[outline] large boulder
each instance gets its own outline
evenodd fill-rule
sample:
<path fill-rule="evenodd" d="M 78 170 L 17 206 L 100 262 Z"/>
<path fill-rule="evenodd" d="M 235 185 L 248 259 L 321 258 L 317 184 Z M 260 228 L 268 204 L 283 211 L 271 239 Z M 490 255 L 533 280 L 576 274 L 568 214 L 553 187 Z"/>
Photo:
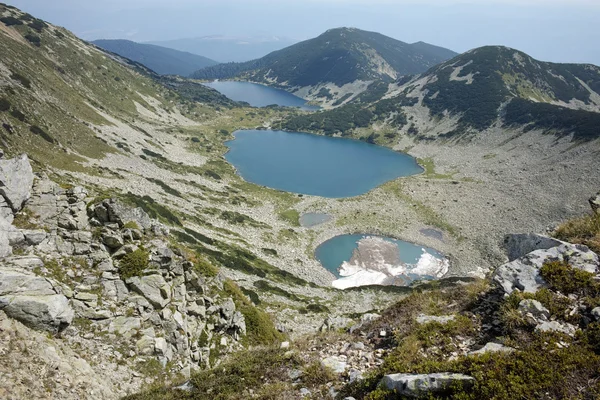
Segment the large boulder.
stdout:
<path fill-rule="evenodd" d="M 0 271 L 0 308 L 9 316 L 37 330 L 46 330 L 52 332 L 57 332 L 65 328 L 71 323 L 74 313 L 65 296 L 57 292 L 51 281 L 45 278 L 14 269 L 5 268 Z"/>
<path fill-rule="evenodd" d="M 34 178 L 33 172 L 27 155 L 24 154 L 19 157 L 7 160 L 0 160 L 0 195 L 2 195 L 8 204 L 15 213 L 21 210 L 25 202 L 30 196 Z"/>
<path fill-rule="evenodd" d="M 460 388 L 467 390 L 473 387 L 475 383 L 475 378 L 466 375 L 454 373 L 437 373 L 433 374 L 394 374 L 384 376 L 379 384 L 390 390 L 394 390 L 398 395 L 415 398 L 424 397 L 430 394 L 435 395 L 445 395 L 450 394 Z"/>
<path fill-rule="evenodd" d="M 510 262 L 528 254 L 533 251 L 543 249 L 548 249 L 566 243 L 559 240 L 546 236 L 532 233 L 528 234 L 510 234 L 505 236 L 504 241 L 504 245 Z"/>
<path fill-rule="evenodd" d="M 115 199 L 108 199 L 94 206 L 93 211 L 95 218 L 102 223 L 117 223 L 121 227 L 130 222 L 134 222 L 141 228 L 145 230 L 150 230 L 153 224 L 151 219 L 147 213 L 141 208 L 132 208 L 124 205 Z"/>
<path fill-rule="evenodd" d="M 147 276 L 129 278 L 126 282 L 135 291 L 147 299 L 155 308 L 160 309 L 164 308 L 169 302 L 171 289 L 165 280 L 161 275 L 156 274 Z"/>
<path fill-rule="evenodd" d="M 509 294 L 516 290 L 525 292 L 534 293 L 542 288 L 547 287 L 547 283 L 543 280 L 539 272 L 540 268 L 547 262 L 554 261 L 564 261 L 570 264 L 572 267 L 596 274 L 600 265 L 600 260 L 598 255 L 585 246 L 566 243 L 559 246 L 548 249 L 536 250 L 520 258 L 505 264 L 497 268 L 493 276 L 493 280 L 503 289 L 505 293 Z"/>

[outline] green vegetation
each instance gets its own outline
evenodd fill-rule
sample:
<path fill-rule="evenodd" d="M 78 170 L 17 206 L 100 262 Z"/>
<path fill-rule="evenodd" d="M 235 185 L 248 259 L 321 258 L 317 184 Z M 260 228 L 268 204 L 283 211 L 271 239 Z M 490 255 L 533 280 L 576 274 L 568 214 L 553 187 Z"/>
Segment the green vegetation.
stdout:
<path fill-rule="evenodd" d="M 519 399 L 593 399 L 600 395 L 600 357 L 596 352 L 600 330 L 596 324 L 590 325 L 580 337 L 570 338 L 564 335 L 533 332 L 533 328 L 523 318 L 519 323 L 511 325 L 514 320 L 505 318 L 506 312 L 515 310 L 522 299 L 534 296 L 530 294 L 515 293 L 503 301 L 493 290 L 483 287 L 480 282 L 468 286 L 428 292 L 415 292 L 386 311 L 380 319 L 366 329 L 370 332 L 375 332 L 385 326 L 394 326 L 395 340 L 391 345 L 393 349 L 381 367 L 374 370 L 364 381 L 348 385 L 340 392 L 340 397 L 349 396 L 367 399 L 396 399 L 395 395 L 377 386 L 382 376 L 391 373 L 418 373 L 451 372 L 467 374 L 476 379 L 475 387 L 470 392 L 457 386 L 455 394 L 445 397 L 431 396 L 427 399 L 496 399 L 500 400 Z M 481 326 L 503 314 L 501 326 L 504 337 L 495 338 L 517 350 L 512 353 L 488 353 L 480 355 L 464 355 L 453 358 L 446 356 L 458 349 L 458 343 L 468 337 L 475 339 L 482 334 L 481 345 L 490 339 Z M 420 313 L 435 315 L 456 311 L 460 311 L 455 320 L 446 324 L 430 323 L 421 325 L 414 322 L 414 317 Z M 565 265 L 547 264 L 544 273 L 554 282 L 560 282 L 570 287 L 569 278 L 564 275 Z M 556 294 L 546 290 L 537 293 L 540 299 Z M 489 298 L 500 308 L 481 311 L 490 305 Z M 564 318 L 564 314 L 556 314 L 554 318 Z"/>
<path fill-rule="evenodd" d="M 573 140 L 585 142 L 597 139 L 600 135 L 598 128 L 600 125 L 600 113 L 592 112 L 581 110 L 575 110 L 550 104 L 542 103 L 538 103 L 523 99 L 514 99 L 507 105 L 503 123 L 508 126 L 517 127 L 525 126 L 525 131 L 539 129 L 547 133 L 563 136 L 574 134 Z"/>
<path fill-rule="evenodd" d="M 29 89 L 31 89 L 31 83 L 30 79 L 19 73 L 16 72 L 11 74 L 10 78 L 19 82 L 26 88 Z"/>
<path fill-rule="evenodd" d="M 291 388 L 283 387 L 278 383 L 287 379 L 287 370 L 300 366 L 300 361 L 295 356 L 286 356 L 285 352 L 275 347 L 269 347 L 243 351 L 234 354 L 215 370 L 203 371 L 193 376 L 191 382 L 195 389 L 189 392 L 166 389 L 156 389 L 143 393 L 126 397 L 125 400 L 198 400 L 205 399 L 208 393 L 213 400 L 242 400 L 252 397 L 264 400 L 275 400 L 286 398 L 286 392 Z M 250 389 L 254 392 L 255 396 L 250 395 Z"/>
<path fill-rule="evenodd" d="M 278 343 L 285 337 L 276 330 L 270 316 L 266 313 L 255 306 L 234 282 L 230 280 L 226 280 L 223 286 L 226 294 L 232 298 L 238 310 L 244 315 L 247 329 L 247 334 L 244 340 L 251 345 L 270 345 Z"/>
<path fill-rule="evenodd" d="M 298 227 L 300 226 L 300 214 L 297 210 L 291 209 L 287 210 L 286 210 L 279 213 L 279 218 L 287 222 L 293 226 Z"/>
<path fill-rule="evenodd" d="M 564 223 L 559 226 L 554 235 L 558 239 L 572 243 L 583 244 L 589 247 L 593 251 L 600 254 L 600 214 L 593 213 L 579 218 L 573 219 Z"/>
<path fill-rule="evenodd" d="M 127 254 L 120 260 L 118 269 L 121 279 L 125 280 L 132 277 L 138 276 L 142 276 L 144 271 L 147 269 L 149 261 L 149 252 L 141 248 L 131 253 Z"/>
<path fill-rule="evenodd" d="M 151 218 L 155 218 L 170 225 L 181 226 L 183 225 L 175 213 L 166 207 L 158 203 L 152 198 L 149 196 L 138 196 L 130 192 L 120 197 L 125 203 L 135 207 L 141 207 Z"/>
<path fill-rule="evenodd" d="M 569 103 L 573 98 L 589 105 L 591 93 L 577 80 L 579 79 L 596 91 L 600 90 L 599 71 L 597 67 L 574 64 L 556 64 L 537 61 L 526 54 L 512 49 L 496 46 L 486 46 L 461 55 L 452 60 L 452 65 L 444 63 L 429 70 L 426 75 L 434 75 L 438 78 L 424 87 L 432 95 L 424 97 L 424 104 L 429 107 L 433 116 L 441 117 L 446 112 L 461 116 L 458 128 L 445 136 L 464 132 L 469 127 L 481 130 L 488 128 L 498 119 L 500 107 L 506 100 L 512 99 L 506 108 L 505 123 L 510 126 L 528 125 L 529 129 L 537 128 L 547 130 L 574 132 L 579 138 L 588 140 L 598 135 L 592 128 L 599 121 L 593 113 L 564 109 L 553 105 L 529 101 L 531 97 L 547 102 L 557 100 Z M 454 68 L 462 67 L 458 76 L 461 80 L 451 80 Z M 473 76 L 472 82 L 466 83 L 467 76 Z"/>
<path fill-rule="evenodd" d="M 151 178 L 145 178 L 149 181 L 159 186 L 167 193 L 177 197 L 183 198 L 182 194 L 178 191 L 159 179 Z"/>
<path fill-rule="evenodd" d="M 41 40 L 39 36 L 32 34 L 27 34 L 23 37 L 25 37 L 25 39 L 35 46 L 40 47 L 41 45 Z"/>
<path fill-rule="evenodd" d="M 10 110 L 11 105 L 10 101 L 4 98 L 0 98 L 0 112 L 2 112 Z"/>

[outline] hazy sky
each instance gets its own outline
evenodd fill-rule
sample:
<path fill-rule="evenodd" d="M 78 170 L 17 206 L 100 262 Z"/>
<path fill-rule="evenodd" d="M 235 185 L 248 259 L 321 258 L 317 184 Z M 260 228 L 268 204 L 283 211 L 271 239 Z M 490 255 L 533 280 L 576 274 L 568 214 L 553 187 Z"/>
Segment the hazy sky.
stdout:
<path fill-rule="evenodd" d="M 500 44 L 520 49 L 541 60 L 564 62 L 587 62 L 600 65 L 600 0 L 347 0 L 3 0 L 41 18 L 65 27 L 87 40 L 103 38 L 125 38 L 137 41 L 163 40 L 211 35 L 273 35 L 302 40 L 315 36 L 330 28 L 348 26 L 379 32 L 406 42 L 424 41 L 460 52 L 486 44 Z"/>

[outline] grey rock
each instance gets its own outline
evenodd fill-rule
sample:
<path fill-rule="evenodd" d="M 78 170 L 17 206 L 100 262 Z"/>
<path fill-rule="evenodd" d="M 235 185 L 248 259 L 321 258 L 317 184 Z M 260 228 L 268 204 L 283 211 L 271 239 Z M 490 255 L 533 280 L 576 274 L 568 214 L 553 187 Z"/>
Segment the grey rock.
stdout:
<path fill-rule="evenodd" d="M 436 373 L 434 374 L 397 374 L 387 375 L 381 380 L 380 384 L 389 390 L 393 390 L 400 395 L 416 398 L 432 394 L 443 395 L 452 393 L 459 387 L 467 390 L 475 385 L 475 378 L 466 375 L 454 373 Z"/>
<path fill-rule="evenodd" d="M 504 346 L 500 344 L 491 342 L 489 342 L 482 348 L 478 350 L 467 353 L 470 355 L 481 355 L 487 353 L 495 353 L 500 352 L 507 353 L 511 353 L 515 351 L 515 349 L 510 347 Z"/>
<path fill-rule="evenodd" d="M 126 206 L 114 199 L 106 200 L 101 204 L 107 209 L 109 222 L 118 223 L 120 227 L 124 225 L 128 222 L 133 222 L 137 223 L 139 227 L 145 230 L 152 228 L 152 221 L 147 213 L 140 208 L 132 208 Z"/>
<path fill-rule="evenodd" d="M 597 321 L 600 320 L 600 307 L 596 307 L 590 312 Z"/>
<path fill-rule="evenodd" d="M 47 237 L 47 233 L 45 231 L 41 230 L 22 230 L 21 232 L 23 233 L 25 241 L 26 241 L 28 245 L 36 246 L 43 242 L 46 238 Z"/>
<path fill-rule="evenodd" d="M 107 234 L 103 235 L 102 240 L 105 245 L 111 249 L 117 249 L 123 246 L 124 244 L 123 238 L 120 235 L 116 234 Z"/>
<path fill-rule="evenodd" d="M 14 256 L 4 260 L 5 264 L 20 268 L 21 269 L 25 269 L 31 271 L 37 267 L 43 267 L 44 263 L 39 257 L 35 256 Z"/>
<path fill-rule="evenodd" d="M 157 248 L 153 251 L 151 257 L 151 261 L 155 262 L 162 267 L 166 267 L 170 266 L 173 261 L 175 254 L 167 246 Z"/>
<path fill-rule="evenodd" d="M 416 318 L 417 323 L 422 324 L 424 324 L 434 322 L 441 324 L 447 324 L 447 323 L 452 321 L 455 319 L 455 315 L 439 316 L 433 316 L 421 314 Z"/>
<path fill-rule="evenodd" d="M 528 316 L 532 319 L 534 324 L 538 321 L 546 321 L 550 318 L 550 314 L 549 310 L 542 305 L 539 301 L 530 299 L 523 299 L 519 304 L 518 309 L 523 315 Z"/>
<path fill-rule="evenodd" d="M 497 268 L 493 275 L 493 279 L 508 295 L 517 289 L 524 292 L 534 293 L 540 289 L 547 287 L 547 284 L 542 278 L 539 273 L 540 268 L 548 261 L 552 261 L 556 260 L 568 262 L 572 267 L 596 274 L 600 263 L 599 257 L 585 246 L 581 245 L 575 245 L 566 243 L 549 249 L 533 251 L 525 256 L 511 262 L 505 264 Z"/>
<path fill-rule="evenodd" d="M 71 323 L 74 313 L 68 303 L 68 299 L 63 294 L 58 294 L 50 280 L 26 272 L 5 268 L 0 271 L 0 308 L 9 316 L 35 329 L 56 332 L 65 328 Z"/>
<path fill-rule="evenodd" d="M 324 367 L 329 368 L 334 372 L 338 374 L 343 373 L 347 368 L 347 363 L 338 358 L 339 357 L 331 356 L 333 357 L 328 357 L 322 360 L 321 363 Z"/>
<path fill-rule="evenodd" d="M 126 255 L 131 253 L 137 250 L 138 246 L 131 244 L 126 244 L 116 251 L 112 256 L 115 259 L 120 259 Z"/>
<path fill-rule="evenodd" d="M 328 316 L 323 323 L 319 330 L 322 332 L 330 331 L 345 328 L 353 322 L 353 320 L 349 318 L 343 317 L 336 317 Z"/>
<path fill-rule="evenodd" d="M 32 169 L 27 155 L 24 154 L 19 157 L 7 160 L 0 160 L 0 195 L 2 195 L 8 204 L 15 213 L 21 210 L 25 202 L 30 198 L 34 177 Z"/>
<path fill-rule="evenodd" d="M 162 276 L 163 275 L 148 275 L 150 276 L 134 277 L 127 279 L 127 284 L 130 285 L 133 290 L 143 296 L 156 308 L 164 308 L 169 302 L 170 287 Z"/>
<path fill-rule="evenodd" d="M 599 192 L 594 196 L 592 196 L 589 200 L 590 205 L 592 209 L 596 214 L 600 214 L 600 192 Z"/>
<path fill-rule="evenodd" d="M 564 244 L 565 242 L 546 236 L 532 233 L 528 234 L 510 234 L 505 236 L 504 241 L 504 245 L 508 255 L 509 261 L 513 261 L 526 255 L 536 250 L 544 250 Z"/>
<path fill-rule="evenodd" d="M 555 332 L 562 333 L 566 334 L 573 337 L 577 329 L 576 327 L 568 323 L 563 323 L 556 321 L 545 321 L 536 326 L 535 330 L 543 332 Z"/>
<path fill-rule="evenodd" d="M 139 318 L 131 317 L 120 316 L 111 321 L 109 328 L 109 333 L 117 333 L 124 336 L 132 336 L 132 331 L 141 329 L 141 321 Z"/>

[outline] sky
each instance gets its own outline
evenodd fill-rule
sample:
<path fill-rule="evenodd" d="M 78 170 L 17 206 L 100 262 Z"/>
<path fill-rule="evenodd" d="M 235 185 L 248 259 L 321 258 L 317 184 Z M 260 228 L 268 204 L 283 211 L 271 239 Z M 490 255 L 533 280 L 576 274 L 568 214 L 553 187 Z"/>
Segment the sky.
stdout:
<path fill-rule="evenodd" d="M 540 60 L 559 62 L 592 63 L 600 66 L 600 0 L 304 0 L 2 0 L 49 22 L 66 27 L 85 40 L 120 38 L 143 42 L 215 35 L 238 36 L 276 36 L 305 41 L 331 28 L 346 26 L 378 32 L 406 42 L 423 41 L 461 52 L 484 45 L 504 45 L 521 50 Z"/>

